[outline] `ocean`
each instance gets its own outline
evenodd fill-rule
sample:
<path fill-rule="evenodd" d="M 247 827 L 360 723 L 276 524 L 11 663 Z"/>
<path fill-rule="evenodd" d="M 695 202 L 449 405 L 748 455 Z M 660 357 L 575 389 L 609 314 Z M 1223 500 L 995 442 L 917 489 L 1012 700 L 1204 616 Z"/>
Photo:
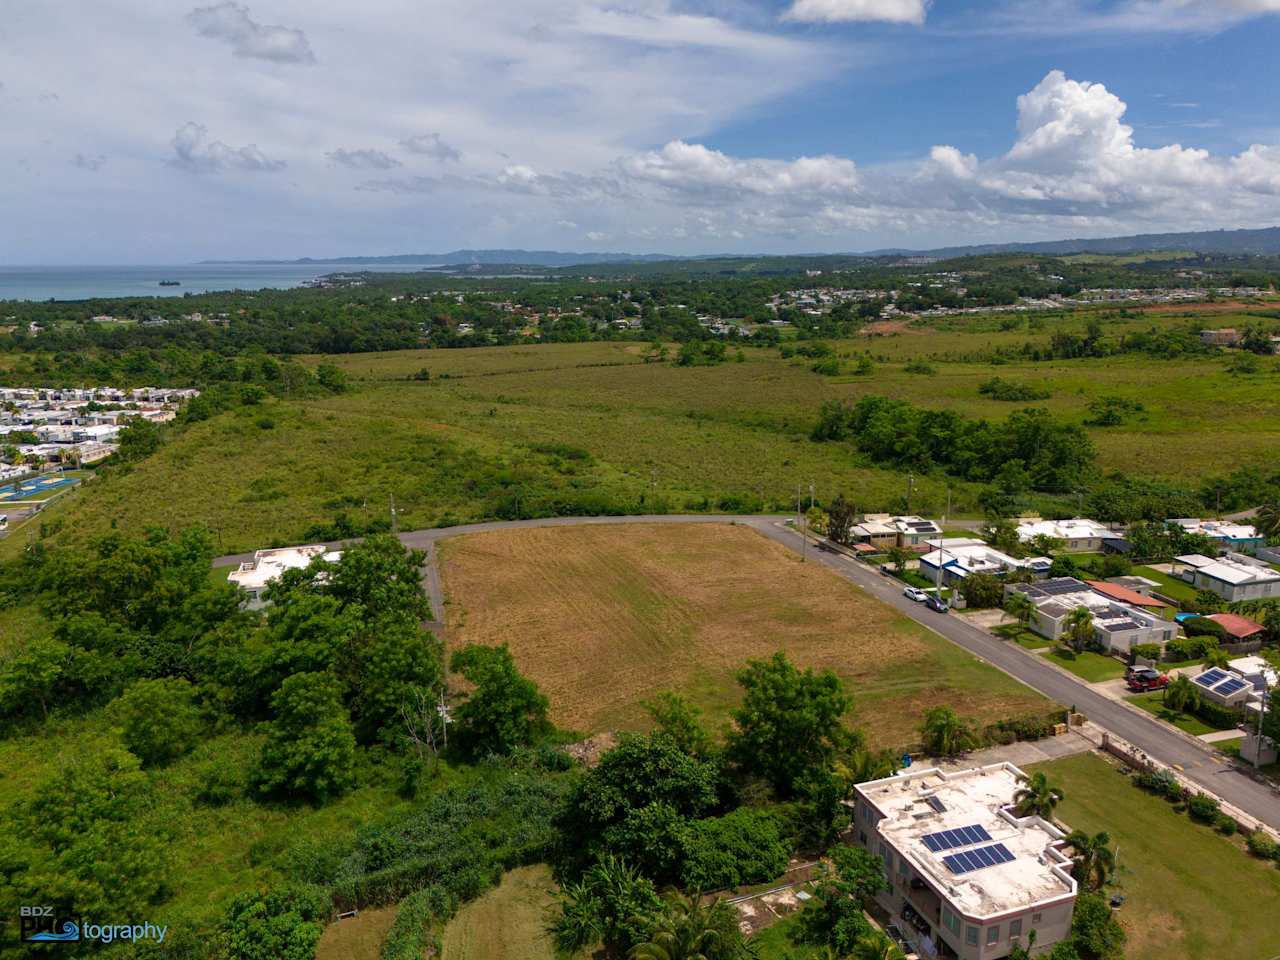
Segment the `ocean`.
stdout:
<path fill-rule="evenodd" d="M 325 274 L 343 272 L 416 272 L 437 263 L 359 265 L 329 264 L 195 264 L 140 266 L 0 266 L 0 300 L 80 300 L 93 298 L 146 296 L 179 297 L 186 293 L 234 290 L 288 289 Z M 180 286 L 159 286 L 161 280 L 179 281 Z"/>

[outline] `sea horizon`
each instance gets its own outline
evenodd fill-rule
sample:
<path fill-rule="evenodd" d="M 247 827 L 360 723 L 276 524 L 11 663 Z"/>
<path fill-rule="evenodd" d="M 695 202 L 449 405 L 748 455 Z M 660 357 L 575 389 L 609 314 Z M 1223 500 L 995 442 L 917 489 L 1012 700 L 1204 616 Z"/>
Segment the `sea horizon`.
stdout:
<path fill-rule="evenodd" d="M 386 273 L 412 273 L 441 264 L 422 263 L 388 264 L 200 263 L 124 265 L 0 265 L 0 301 L 75 301 L 127 297 L 179 298 L 184 295 L 238 290 L 293 289 L 322 276 L 337 273 L 373 272 Z M 175 281 L 179 286 L 160 286 L 161 281 Z"/>

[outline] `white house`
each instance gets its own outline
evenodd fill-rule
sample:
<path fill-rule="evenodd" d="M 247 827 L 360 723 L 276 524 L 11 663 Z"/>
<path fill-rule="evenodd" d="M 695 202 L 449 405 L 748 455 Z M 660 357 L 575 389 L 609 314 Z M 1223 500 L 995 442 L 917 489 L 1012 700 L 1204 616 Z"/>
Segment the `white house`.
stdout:
<path fill-rule="evenodd" d="M 246 591 L 249 595 L 246 605 L 253 610 L 264 605 L 263 595 L 270 584 L 290 569 L 305 569 L 319 556 L 326 561 L 334 562 L 341 558 L 341 551 L 327 551 L 323 545 L 307 545 L 307 546 L 262 550 L 255 552 L 252 560 L 242 562 L 237 569 L 228 576 L 228 581 Z"/>
<path fill-rule="evenodd" d="M 1189 533 L 1203 535 L 1212 540 L 1223 552 L 1232 551 L 1254 553 L 1258 547 L 1265 545 L 1265 539 L 1254 526 L 1225 520 L 1208 520 L 1186 518 L 1169 520 Z"/>
<path fill-rule="evenodd" d="M 1204 698 L 1220 706 L 1231 708 L 1241 708 L 1257 695 L 1254 684 L 1241 674 L 1233 670 L 1217 668 L 1212 668 L 1190 678 Z"/>
<path fill-rule="evenodd" d="M 1017 526 L 1017 533 L 1021 542 L 1027 543 L 1038 536 L 1050 537 L 1063 543 L 1062 551 L 1070 553 L 1101 552 L 1104 540 L 1116 538 L 1116 533 L 1103 524 L 1084 518 L 1060 520 L 1047 520 L 1036 518 L 1020 520 Z"/>
<path fill-rule="evenodd" d="M 927 540 L 926 543 L 934 549 L 920 558 L 920 573 L 932 580 L 937 580 L 940 567 L 942 572 L 942 580 L 946 583 L 956 582 L 975 573 L 985 573 L 1000 576 L 1012 570 L 1028 568 L 1026 563 L 995 549 L 980 539 L 949 538 Z"/>
<path fill-rule="evenodd" d="M 853 832 L 857 843 L 882 858 L 889 888 L 877 898 L 922 957 L 946 956 L 970 960 L 995 960 L 1007 957 L 1016 945 L 1028 946 L 1032 933 L 1037 954 L 1069 936 L 1078 886 L 1064 850 L 1064 831 L 1037 816 L 1020 817 L 1011 809 L 1023 773 L 1011 764 L 1003 763 L 954 772 L 931 769 L 901 771 L 898 775 L 855 785 Z M 903 918 L 904 914 L 922 918 L 928 928 L 922 931 Z"/>
<path fill-rule="evenodd" d="M 1066 577 L 1046 580 L 1038 583 L 1005 585 L 1005 594 L 1022 593 L 1033 603 L 1035 611 L 1028 625 L 1036 632 L 1053 641 L 1062 640 L 1067 632 L 1069 620 L 1074 610 L 1083 607 L 1089 610 L 1093 620 L 1094 639 L 1105 652 L 1127 653 L 1137 644 L 1156 644 L 1162 647 L 1176 636 L 1176 625 L 1134 605 L 1120 601 L 1075 578 Z"/>
<path fill-rule="evenodd" d="M 936 522 L 916 516 L 893 516 L 886 514 L 866 514 L 862 521 L 851 528 L 854 543 L 866 543 L 883 548 L 915 546 L 941 534 L 941 528 Z"/>
<path fill-rule="evenodd" d="M 1241 554 L 1232 553 L 1217 559 L 1197 554 L 1184 555 L 1175 558 L 1176 564 L 1186 569 L 1177 570 L 1179 576 L 1199 589 L 1210 590 L 1229 602 L 1273 598 L 1280 598 L 1280 572 L 1258 560 Z"/>

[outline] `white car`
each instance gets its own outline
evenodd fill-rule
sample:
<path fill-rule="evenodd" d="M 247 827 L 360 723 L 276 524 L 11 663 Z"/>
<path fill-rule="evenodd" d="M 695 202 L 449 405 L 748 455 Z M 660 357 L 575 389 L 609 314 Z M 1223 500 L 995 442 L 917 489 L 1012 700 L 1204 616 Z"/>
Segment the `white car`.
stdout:
<path fill-rule="evenodd" d="M 924 590 L 913 586 L 907 586 L 903 592 L 904 596 L 916 602 L 923 602 L 927 599 L 928 595 Z"/>

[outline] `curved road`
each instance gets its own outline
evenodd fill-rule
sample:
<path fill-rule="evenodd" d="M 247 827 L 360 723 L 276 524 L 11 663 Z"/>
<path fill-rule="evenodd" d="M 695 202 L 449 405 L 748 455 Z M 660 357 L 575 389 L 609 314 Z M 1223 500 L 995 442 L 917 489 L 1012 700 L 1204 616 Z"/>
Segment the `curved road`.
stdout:
<path fill-rule="evenodd" d="M 1088 685 L 959 618 L 935 613 L 903 597 L 899 582 L 879 575 L 843 554 L 810 544 L 806 548 L 808 557 L 986 662 L 1060 704 L 1072 705 L 1096 724 L 1122 738 L 1158 761 L 1181 768 L 1186 777 L 1272 827 L 1280 830 L 1280 791 L 1254 780 L 1236 770 L 1219 755 L 1155 719 L 1095 692 Z M 618 517 L 566 517 L 504 522 L 489 522 L 399 533 L 399 539 L 410 548 L 426 550 L 434 562 L 435 544 L 440 540 L 474 533 L 524 528 L 642 523 L 732 523 L 749 526 L 764 536 L 799 553 L 802 549 L 801 535 L 781 522 L 787 518 L 778 516 L 694 515 L 646 515 Z M 428 565 L 423 581 L 436 611 L 440 611 L 442 596 L 435 562 Z M 249 554 L 218 558 L 214 566 L 230 566 L 253 557 Z"/>

